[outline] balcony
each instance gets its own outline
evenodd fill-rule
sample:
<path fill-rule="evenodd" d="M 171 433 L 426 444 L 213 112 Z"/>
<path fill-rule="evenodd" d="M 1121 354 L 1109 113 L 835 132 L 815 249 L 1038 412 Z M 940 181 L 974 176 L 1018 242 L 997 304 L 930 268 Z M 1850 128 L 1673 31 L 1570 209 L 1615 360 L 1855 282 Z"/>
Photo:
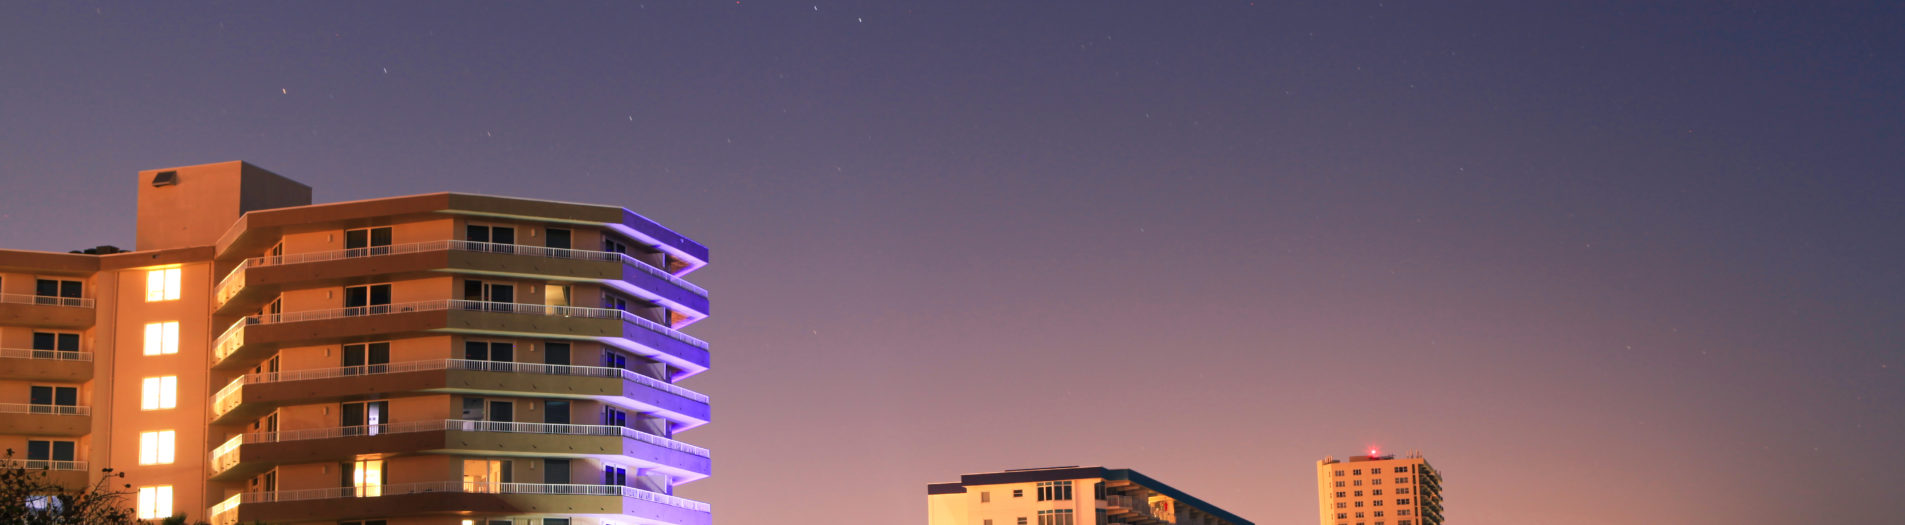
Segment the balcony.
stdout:
<path fill-rule="evenodd" d="M 77 436 L 89 433 L 91 424 L 90 407 L 84 406 L 0 403 L 0 435 L 6 434 L 44 436 Z"/>
<path fill-rule="evenodd" d="M 84 461 L 40 460 L 29 460 L 12 460 L 0 461 L 0 467 L 11 468 L 21 468 L 28 471 L 44 474 L 46 482 L 71 490 L 81 490 L 88 486 L 89 479 L 88 464 Z"/>
<path fill-rule="evenodd" d="M 620 368 L 447 359 L 385 364 L 251 374 L 239 377 L 212 396 L 211 421 L 219 425 L 244 421 L 285 403 L 298 403 L 410 392 L 445 393 L 510 393 L 524 396 L 596 400 L 635 411 L 655 413 L 676 423 L 682 431 L 710 421 L 709 396 Z"/>
<path fill-rule="evenodd" d="M 445 269 L 460 270 L 468 273 L 537 279 L 552 278 L 599 283 L 688 314 L 696 320 L 708 314 L 708 291 L 674 275 L 625 254 L 618 253 L 453 240 L 444 240 L 396 245 L 253 258 L 242 261 L 214 287 L 214 304 L 219 313 L 234 314 L 257 309 L 278 286 L 290 282 L 320 281 L 377 274 L 421 272 Z M 287 267 L 333 261 L 351 261 L 337 267 L 320 270 Z"/>
<path fill-rule="evenodd" d="M 0 348 L 0 366 L 0 378 L 67 382 L 79 382 L 91 379 L 93 375 L 93 354 L 89 352 L 31 349 Z"/>
<path fill-rule="evenodd" d="M 449 451 L 506 452 L 536 456 L 614 458 L 621 461 L 634 461 L 638 467 L 657 469 L 674 478 L 678 484 L 707 477 L 712 471 L 708 449 L 619 426 L 478 421 L 449 419 L 349 427 L 337 427 L 265 433 L 238 434 L 214 450 L 210 455 L 212 480 L 242 479 L 282 463 L 302 463 L 348 459 L 363 454 L 439 453 Z M 562 453 L 540 452 L 558 450 Z"/>
<path fill-rule="evenodd" d="M 81 328 L 91 326 L 95 319 L 94 314 L 95 300 L 90 298 L 80 298 L 19 294 L 0 294 L 0 319 L 7 319 L 9 324 L 64 328 Z"/>
<path fill-rule="evenodd" d="M 1106 511 L 1106 515 L 1121 522 L 1133 525 L 1154 525 L 1173 521 L 1174 518 L 1158 516 L 1148 497 L 1117 494 L 1108 494 L 1102 501 L 1101 507 Z"/>
<path fill-rule="evenodd" d="M 384 335 L 403 332 L 430 332 L 595 340 L 660 360 L 682 370 L 680 378 L 706 370 L 709 363 L 707 342 L 622 310 L 610 309 L 459 300 L 438 300 L 419 302 L 248 316 L 236 322 L 214 340 L 210 356 L 213 369 L 247 368 L 283 342 L 325 340 L 364 335 Z"/>
<path fill-rule="evenodd" d="M 711 508 L 707 503 L 628 487 L 609 485 L 508 483 L 440 481 L 268 492 L 247 492 L 231 497 L 208 509 L 214 525 L 233 525 L 255 521 L 328 520 L 426 514 L 486 515 L 549 513 L 583 516 L 616 516 L 618 522 L 631 519 L 640 524 L 705 525 L 711 524 Z"/>

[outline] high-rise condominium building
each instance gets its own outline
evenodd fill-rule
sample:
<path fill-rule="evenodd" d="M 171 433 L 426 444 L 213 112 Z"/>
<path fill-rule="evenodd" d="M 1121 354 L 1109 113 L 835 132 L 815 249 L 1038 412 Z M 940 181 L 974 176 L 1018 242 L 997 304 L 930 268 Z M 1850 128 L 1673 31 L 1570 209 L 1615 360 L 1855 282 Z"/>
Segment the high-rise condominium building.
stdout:
<path fill-rule="evenodd" d="M 1417 453 L 1399 458 L 1393 455 L 1378 455 L 1373 450 L 1369 455 L 1353 456 L 1346 461 L 1328 458 L 1317 462 L 1317 473 L 1320 521 L 1321 525 L 1439 525 L 1444 522 L 1441 492 L 1441 474 Z"/>
<path fill-rule="evenodd" d="M 0 250 L 0 445 L 64 485 L 84 485 L 104 466 L 126 474 L 140 518 L 185 514 L 217 524 L 268 523 L 499 525 L 708 524 L 709 505 L 672 495 L 675 487 L 710 475 L 709 451 L 677 440 L 679 433 L 710 421 L 709 398 L 676 383 L 709 368 L 708 344 L 679 330 L 709 315 L 707 292 L 681 278 L 709 260 L 706 247 L 620 207 L 449 193 L 311 205 L 309 187 L 247 164 L 231 162 L 139 172 L 136 251 L 93 255 Z"/>
<path fill-rule="evenodd" d="M 929 525 L 1253 525 L 1249 521 L 1130 469 L 1111 469 L 1100 467 L 1054 467 L 962 475 L 960 482 L 938 483 L 928 485 Z"/>

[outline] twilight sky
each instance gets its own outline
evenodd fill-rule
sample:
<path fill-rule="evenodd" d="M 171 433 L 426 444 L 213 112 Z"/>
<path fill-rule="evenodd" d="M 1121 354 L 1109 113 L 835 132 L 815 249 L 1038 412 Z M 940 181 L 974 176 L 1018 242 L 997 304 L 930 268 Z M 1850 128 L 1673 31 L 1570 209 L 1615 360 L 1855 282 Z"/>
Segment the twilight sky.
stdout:
<path fill-rule="evenodd" d="M 1446 473 L 1448 515 L 1457 525 L 1656 523 L 1873 523 L 1893 521 L 1905 463 L 1905 101 L 1905 6 L 1829 1 L 1791 5 L 1509 2 L 1427 6 L 1394 2 L 746 2 L 348 4 L 226 2 L 162 9 L 142 3 L 15 2 L 0 6 L 0 247 L 62 251 L 106 243 L 131 246 L 135 170 L 242 159 L 312 185 L 320 202 L 450 190 L 624 205 L 710 245 L 714 263 L 690 278 L 714 291 L 715 316 L 689 331 L 714 343 L 715 369 L 685 384 L 715 397 L 716 422 L 681 437 L 715 450 L 716 475 L 679 492 L 714 504 L 720 524 L 922 524 L 925 484 L 983 470 L 1073 464 L 1135 468 L 1265 525 L 1315 523 L 1314 460 L 1366 449 L 1421 450 Z"/>

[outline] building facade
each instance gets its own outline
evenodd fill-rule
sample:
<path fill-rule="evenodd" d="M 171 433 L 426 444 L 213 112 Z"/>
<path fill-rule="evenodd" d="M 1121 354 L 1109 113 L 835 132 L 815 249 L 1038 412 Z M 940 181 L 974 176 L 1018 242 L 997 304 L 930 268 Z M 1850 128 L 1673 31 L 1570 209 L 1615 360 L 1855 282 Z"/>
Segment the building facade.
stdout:
<path fill-rule="evenodd" d="M 183 514 L 215 523 L 301 523 L 493 525 L 710 524 L 709 505 L 672 495 L 676 487 L 711 475 L 710 452 L 679 440 L 679 434 L 710 421 L 709 397 L 677 384 L 709 368 L 708 344 L 680 331 L 710 314 L 707 292 L 682 278 L 708 262 L 706 247 L 620 207 L 449 193 L 311 205 L 310 188 L 240 161 L 140 172 L 136 250 L 93 255 L 0 250 L 0 446 L 67 486 L 89 483 L 104 466 L 126 474 L 141 518 Z"/>
<path fill-rule="evenodd" d="M 960 482 L 932 484 L 928 486 L 929 525 L 1253 525 L 1249 521 L 1130 469 L 1109 469 L 1101 467 L 1057 467 L 962 475 Z"/>
<path fill-rule="evenodd" d="M 1353 456 L 1346 461 L 1326 458 L 1317 463 L 1317 472 L 1320 524 L 1325 525 L 1439 525 L 1444 522 L 1442 500 L 1442 475 L 1419 454 L 1412 454 L 1399 458 L 1393 455 L 1377 455 L 1372 451 L 1371 455 Z"/>

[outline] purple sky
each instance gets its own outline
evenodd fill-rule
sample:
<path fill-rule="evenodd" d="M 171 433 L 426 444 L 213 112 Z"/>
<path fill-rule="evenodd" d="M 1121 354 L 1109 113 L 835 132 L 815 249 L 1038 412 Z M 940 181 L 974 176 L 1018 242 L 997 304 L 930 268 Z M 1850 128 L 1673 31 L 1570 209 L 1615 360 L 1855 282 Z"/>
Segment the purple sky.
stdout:
<path fill-rule="evenodd" d="M 1896 4 L 1777 6 L 1519 2 L 1433 7 L 1355 1 L 1298 7 L 1275 2 L 946 2 L 748 2 L 368 5 L 231 2 L 163 9 L 141 4 L 7 3 L 0 18 L 0 247 L 51 250 L 132 243 L 134 170 L 243 159 L 312 185 L 320 202 L 450 190 L 624 205 L 708 244 L 715 260 L 691 279 L 714 291 L 715 316 L 690 331 L 714 343 L 715 369 L 686 383 L 716 398 L 715 423 L 681 436 L 716 451 L 716 475 L 679 492 L 715 504 L 721 524 L 923 523 L 925 484 L 990 469 L 1077 464 L 1135 468 L 1262 524 L 1315 523 L 1313 461 L 1374 446 L 1421 450 L 1447 473 L 1447 515 L 1461 525 L 1655 523 L 1879 523 L 1898 519 L 1891 501 L 1905 481 L 1905 117 L 1905 9 Z"/>

